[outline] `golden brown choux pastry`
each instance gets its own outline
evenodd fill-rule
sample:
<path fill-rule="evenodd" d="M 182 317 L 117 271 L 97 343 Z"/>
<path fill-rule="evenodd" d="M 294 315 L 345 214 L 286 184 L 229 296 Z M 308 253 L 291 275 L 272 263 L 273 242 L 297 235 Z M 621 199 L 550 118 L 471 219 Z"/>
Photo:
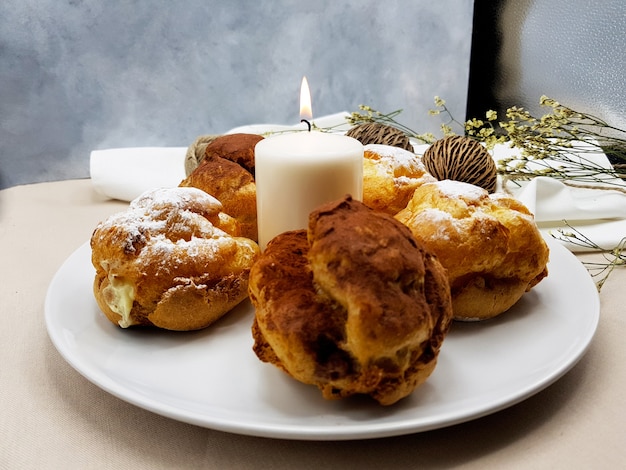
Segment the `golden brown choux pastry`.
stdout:
<path fill-rule="evenodd" d="M 450 282 L 455 319 L 468 321 L 492 318 L 508 310 L 528 291 L 546 276 L 549 250 L 534 221 L 534 217 L 522 203 L 502 193 L 489 194 L 486 190 L 467 183 L 448 180 L 423 185 L 416 190 L 407 207 L 396 215 L 397 219 L 409 227 L 416 238 L 435 254 L 448 272 Z"/>
<path fill-rule="evenodd" d="M 419 156 L 410 151 L 401 148 L 379 144 L 367 144 L 364 148 L 363 202 L 370 208 L 393 215 L 405 208 L 415 189 L 424 183 L 436 181 L 434 177 L 428 173 Z"/>
<path fill-rule="evenodd" d="M 179 188 L 151 190 L 134 200 L 126 211 L 111 216 L 96 227 L 91 238 L 92 263 L 96 271 L 93 288 L 96 300 L 100 308 L 110 321 L 124 328 L 132 326 L 151 326 L 172 330 L 193 330 L 203 328 L 211 324 L 247 297 L 249 271 L 260 252 L 258 245 L 250 239 L 233 236 L 226 232 L 237 228 L 234 220 L 222 212 L 222 206 L 216 199 L 196 188 Z"/>
<path fill-rule="evenodd" d="M 430 376 L 435 367 L 439 351 L 452 319 L 450 292 L 445 270 L 434 256 L 418 243 L 407 228 L 388 215 L 371 210 L 361 203 L 348 198 L 322 206 L 311 214 L 308 229 L 283 233 L 272 240 L 251 270 L 249 293 L 256 312 L 253 327 L 254 351 L 261 360 L 275 365 L 297 380 L 320 388 L 324 398 L 333 399 L 359 394 L 369 395 L 383 405 L 390 405 L 407 396 Z"/>

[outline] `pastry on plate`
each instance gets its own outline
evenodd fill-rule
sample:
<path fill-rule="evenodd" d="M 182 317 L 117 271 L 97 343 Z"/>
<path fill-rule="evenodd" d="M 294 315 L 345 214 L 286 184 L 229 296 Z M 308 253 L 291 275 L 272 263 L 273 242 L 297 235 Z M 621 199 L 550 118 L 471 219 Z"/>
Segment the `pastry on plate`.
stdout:
<path fill-rule="evenodd" d="M 217 320 L 247 297 L 248 279 L 250 269 L 260 252 L 258 245 L 250 239 L 237 236 L 238 225 L 232 218 L 222 212 L 222 206 L 216 199 L 199 189 L 178 187 L 148 191 L 131 202 L 127 210 L 113 215 L 98 225 L 91 236 L 92 263 L 96 271 L 93 287 L 95 298 L 101 310 L 111 322 L 123 328 L 134 326 L 151 326 L 171 330 L 194 330 L 206 327 Z"/>
<path fill-rule="evenodd" d="M 533 216 L 521 202 L 503 193 L 490 194 L 485 190 L 474 185 L 452 180 L 444 180 L 423 185 L 417 188 L 406 208 L 397 214 L 396 218 L 410 228 L 413 234 L 419 241 L 436 255 L 441 263 L 447 270 L 451 288 L 454 316 L 458 320 L 482 320 L 494 317 L 506 311 L 548 274 L 549 250 L 535 223 Z"/>
<path fill-rule="evenodd" d="M 359 394 L 370 396 L 383 405 L 390 405 L 407 396 L 430 376 L 435 367 L 439 351 L 452 319 L 450 292 L 445 270 L 433 255 L 415 240 L 407 228 L 386 214 L 369 209 L 364 204 L 347 197 L 316 209 L 310 216 L 308 229 L 282 233 L 273 239 L 251 270 L 249 292 L 256 311 L 253 327 L 254 351 L 260 360 L 273 364 L 300 382 L 317 386 L 325 399 L 334 399 Z"/>

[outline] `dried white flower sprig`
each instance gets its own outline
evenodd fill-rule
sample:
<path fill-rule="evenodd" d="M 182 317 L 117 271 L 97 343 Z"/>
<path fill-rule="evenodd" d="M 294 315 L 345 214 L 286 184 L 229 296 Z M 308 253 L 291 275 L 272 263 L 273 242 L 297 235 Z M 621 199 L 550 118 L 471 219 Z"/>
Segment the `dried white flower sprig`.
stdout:
<path fill-rule="evenodd" d="M 466 122 L 465 127 L 466 133 L 492 147 L 496 143 L 507 142 L 510 146 L 520 150 L 521 155 L 502 159 L 499 163 L 499 173 L 511 181 L 531 179 L 536 176 L 547 176 L 562 180 L 585 184 L 596 184 L 623 189 L 623 183 L 620 178 L 626 176 L 626 131 L 611 125 L 596 116 L 574 110 L 546 96 L 541 96 L 540 105 L 549 108 L 549 112 L 537 118 L 521 107 L 509 107 L 506 112 L 507 121 L 500 121 L 494 126 L 498 114 L 491 111 L 487 113 L 487 121 L 472 119 Z M 601 153 L 606 154 L 612 166 L 601 165 L 593 156 Z"/>
<path fill-rule="evenodd" d="M 568 228 L 558 228 L 556 233 L 550 233 L 553 237 L 559 240 L 588 249 L 602 253 L 604 261 L 596 262 L 582 262 L 595 280 L 596 286 L 599 292 L 609 276 L 616 267 L 622 267 L 626 266 L 626 237 L 622 238 L 616 246 L 609 250 L 600 247 L 596 243 L 581 232 L 565 222 Z"/>

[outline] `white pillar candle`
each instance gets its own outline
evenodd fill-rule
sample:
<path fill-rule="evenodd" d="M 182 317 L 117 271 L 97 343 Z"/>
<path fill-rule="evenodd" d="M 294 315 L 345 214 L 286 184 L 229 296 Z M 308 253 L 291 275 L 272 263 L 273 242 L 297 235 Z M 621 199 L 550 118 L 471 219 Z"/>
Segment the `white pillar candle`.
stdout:
<path fill-rule="evenodd" d="M 314 131 L 307 131 L 270 137 L 258 142 L 255 148 L 255 174 L 257 202 L 259 244 L 262 250 L 272 238 L 286 231 L 307 228 L 309 214 L 320 205 L 343 197 L 347 194 L 358 200 L 362 200 L 363 170 L 363 146 L 358 140 L 342 135 L 325 133 Z"/>

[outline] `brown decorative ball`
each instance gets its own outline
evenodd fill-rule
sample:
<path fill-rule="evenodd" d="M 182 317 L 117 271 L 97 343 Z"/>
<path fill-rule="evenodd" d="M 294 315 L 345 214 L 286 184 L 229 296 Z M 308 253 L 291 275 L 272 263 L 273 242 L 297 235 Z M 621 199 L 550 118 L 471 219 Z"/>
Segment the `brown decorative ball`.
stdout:
<path fill-rule="evenodd" d="M 401 131 L 393 127 L 377 123 L 367 123 L 355 126 L 348 131 L 346 135 L 354 138 L 360 141 L 363 145 L 374 144 L 379 144 L 397 147 L 413 152 L 414 150 L 409 138 Z"/>
<path fill-rule="evenodd" d="M 433 176 L 439 180 L 449 179 L 469 183 L 481 187 L 491 193 L 495 192 L 497 184 L 497 170 L 496 165 L 492 157 L 482 144 L 472 139 L 464 136 L 448 136 L 433 143 L 425 152 L 423 156 L 423 162 L 426 168 Z"/>
<path fill-rule="evenodd" d="M 188 147 L 185 158 L 185 176 L 188 177 L 198 166 L 205 156 L 206 147 L 220 135 L 203 135 L 196 138 L 196 140 Z"/>

